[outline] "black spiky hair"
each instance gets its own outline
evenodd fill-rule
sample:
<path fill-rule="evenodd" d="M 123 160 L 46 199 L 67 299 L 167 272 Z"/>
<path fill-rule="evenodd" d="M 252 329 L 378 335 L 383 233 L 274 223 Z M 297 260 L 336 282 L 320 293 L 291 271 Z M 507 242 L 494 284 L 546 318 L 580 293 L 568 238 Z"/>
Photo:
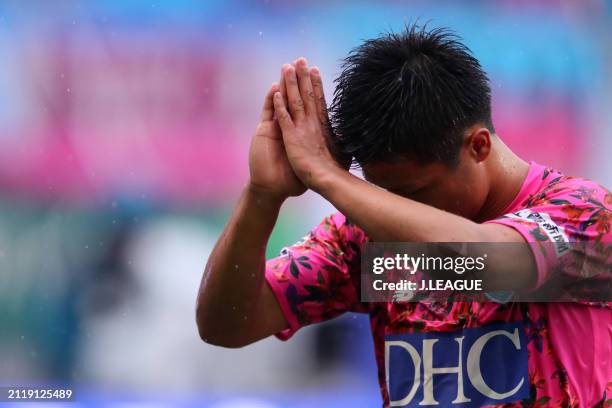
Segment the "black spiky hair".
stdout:
<path fill-rule="evenodd" d="M 388 161 L 408 158 L 423 163 L 438 161 L 454 166 L 458 161 L 459 151 L 465 130 L 473 124 L 481 122 L 494 134 L 491 116 L 491 93 L 488 78 L 478 61 L 457 35 L 446 28 L 427 29 L 416 24 L 406 26 L 402 33 L 390 32 L 369 40 L 351 51 L 344 60 L 341 74 L 336 80 L 336 88 L 330 110 L 334 149 L 341 158 L 353 157 L 357 165 L 380 161 Z"/>

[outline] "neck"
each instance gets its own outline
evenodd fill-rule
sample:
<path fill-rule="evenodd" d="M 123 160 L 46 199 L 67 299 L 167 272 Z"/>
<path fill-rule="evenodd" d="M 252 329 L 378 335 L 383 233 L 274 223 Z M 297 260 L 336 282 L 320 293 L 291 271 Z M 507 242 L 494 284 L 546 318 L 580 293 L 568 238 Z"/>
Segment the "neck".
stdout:
<path fill-rule="evenodd" d="M 498 136 L 493 136 L 492 141 L 493 147 L 490 159 L 487 164 L 490 177 L 489 193 L 486 198 L 485 203 L 478 214 L 476 221 L 481 222 L 493 219 L 501 215 L 504 210 L 513 200 L 517 195 L 527 175 L 529 167 L 528 163 L 520 158 L 505 145 Z"/>

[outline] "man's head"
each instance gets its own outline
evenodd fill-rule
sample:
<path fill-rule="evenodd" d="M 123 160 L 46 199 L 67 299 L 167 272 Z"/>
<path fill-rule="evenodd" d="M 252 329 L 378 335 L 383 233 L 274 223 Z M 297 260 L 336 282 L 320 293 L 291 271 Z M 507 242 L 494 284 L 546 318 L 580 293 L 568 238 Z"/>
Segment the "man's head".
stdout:
<path fill-rule="evenodd" d="M 344 62 L 342 73 L 336 81 L 337 85 L 331 109 L 331 123 L 334 130 L 334 147 L 339 155 L 352 158 L 362 168 L 367 179 L 391 191 L 464 216 L 474 217 L 485 201 L 488 190 L 487 174 L 482 164 L 489 156 L 494 130 L 491 117 L 491 93 L 487 76 L 478 62 L 456 36 L 446 29 L 429 30 L 413 25 L 400 34 L 392 33 L 365 42 L 351 52 Z"/>

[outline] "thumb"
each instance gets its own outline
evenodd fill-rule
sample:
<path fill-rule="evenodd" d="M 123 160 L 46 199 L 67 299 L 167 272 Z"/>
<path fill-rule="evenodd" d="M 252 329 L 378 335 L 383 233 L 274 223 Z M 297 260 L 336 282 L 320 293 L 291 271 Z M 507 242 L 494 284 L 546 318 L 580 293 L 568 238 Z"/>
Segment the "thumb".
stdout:
<path fill-rule="evenodd" d="M 283 98 L 280 92 L 275 92 L 273 99 L 275 113 L 282 132 L 286 132 L 293 129 L 294 125 L 290 115 L 286 108 Z"/>

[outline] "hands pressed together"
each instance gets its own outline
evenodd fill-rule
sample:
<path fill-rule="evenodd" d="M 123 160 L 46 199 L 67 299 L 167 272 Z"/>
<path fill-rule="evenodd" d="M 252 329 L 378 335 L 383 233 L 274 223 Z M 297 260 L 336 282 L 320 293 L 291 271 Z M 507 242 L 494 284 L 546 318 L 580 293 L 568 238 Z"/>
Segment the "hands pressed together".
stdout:
<path fill-rule="evenodd" d="M 329 148 L 330 129 L 321 76 L 317 67 L 309 68 L 304 58 L 299 58 L 292 64 L 283 64 L 280 82 L 272 84 L 266 96 L 260 120 L 251 144 L 249 156 L 250 176 L 250 188 L 255 192 L 270 194 L 280 199 L 300 195 L 308 188 L 320 192 L 326 177 L 335 172 L 347 172 L 347 168 L 336 161 Z"/>

